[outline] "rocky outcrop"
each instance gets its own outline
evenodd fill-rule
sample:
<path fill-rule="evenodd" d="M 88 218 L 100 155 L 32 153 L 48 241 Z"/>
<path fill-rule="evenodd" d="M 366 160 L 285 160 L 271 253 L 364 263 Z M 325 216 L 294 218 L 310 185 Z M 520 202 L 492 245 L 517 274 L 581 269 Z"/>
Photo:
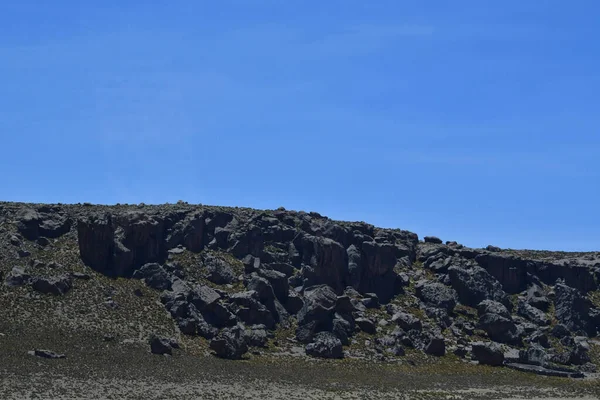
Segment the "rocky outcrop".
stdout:
<path fill-rule="evenodd" d="M 180 203 L 166 206 L 10 205 L 0 208 L 2 251 L 10 255 L 0 267 L 5 290 L 39 299 L 42 293 L 66 296 L 55 299 L 45 296 L 44 301 L 67 301 L 81 297 L 79 290 L 105 282 L 95 274 L 143 280 L 148 289 L 134 288 L 135 300 L 150 294 L 159 298 L 181 334 L 205 337 L 216 355 L 227 358 L 241 358 L 250 347 L 279 346 L 286 343 L 302 343 L 308 355 L 336 359 L 358 347 L 359 357 L 401 358 L 408 347 L 439 358 L 448 352 L 489 365 L 503 365 L 503 350 L 510 348 L 520 356 L 507 358 L 507 363 L 547 368 L 547 364 L 577 365 L 581 369 L 592 370 L 594 342 L 580 338 L 597 336 L 600 325 L 600 311 L 596 293 L 600 271 L 600 255 L 514 251 L 491 246 L 477 250 L 429 236 L 419 243 L 417 235 L 405 231 L 377 228 L 366 223 L 333 221 L 316 213 L 200 206 Z M 99 302 L 111 308 L 125 309 L 126 305 L 108 294 Z M 82 262 L 97 273 L 85 269 L 70 257 L 56 259 L 77 247 Z M 468 343 L 473 334 L 490 342 Z M 170 353 L 169 340 L 165 338 L 161 352 Z M 291 331 L 293 336 L 281 341 L 280 334 Z"/>

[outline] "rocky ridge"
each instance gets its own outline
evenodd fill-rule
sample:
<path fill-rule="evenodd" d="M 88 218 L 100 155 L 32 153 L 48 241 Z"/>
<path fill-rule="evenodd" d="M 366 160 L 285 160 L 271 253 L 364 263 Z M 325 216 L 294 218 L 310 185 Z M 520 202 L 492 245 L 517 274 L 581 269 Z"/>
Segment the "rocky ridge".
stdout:
<path fill-rule="evenodd" d="M 535 372 L 577 377 L 596 370 L 599 348 L 596 338 L 600 329 L 600 253 L 552 253 L 503 250 L 493 246 L 479 250 L 427 236 L 421 242 L 416 234 L 407 231 L 378 228 L 363 222 L 333 221 L 316 213 L 203 206 L 180 202 L 171 206 L 121 205 L 113 206 L 0 203 L 0 273 L 2 297 L 14 302 L 45 301 L 68 310 L 69 304 L 77 302 L 79 315 L 65 311 L 70 329 L 83 329 L 93 323 L 85 319 L 92 291 L 102 287 L 102 314 L 126 312 L 131 303 L 116 296 L 120 289 L 131 302 L 154 299 L 144 307 L 145 312 L 159 306 L 167 317 L 161 320 L 163 338 L 150 325 L 139 331 L 155 354 L 171 354 L 181 348 L 173 337 L 202 339 L 215 356 L 236 359 L 275 349 L 278 353 L 301 348 L 307 356 L 325 358 L 363 357 L 383 361 L 400 361 L 409 353 L 432 357 L 452 357 Z M 3 318 L 0 331 L 9 331 L 13 323 L 35 323 L 34 306 L 14 320 Z M 129 316 L 129 323 L 143 322 L 144 315 Z M 141 282 L 144 287 L 129 288 L 130 282 Z M 105 329 L 96 322 L 94 329 Z"/>

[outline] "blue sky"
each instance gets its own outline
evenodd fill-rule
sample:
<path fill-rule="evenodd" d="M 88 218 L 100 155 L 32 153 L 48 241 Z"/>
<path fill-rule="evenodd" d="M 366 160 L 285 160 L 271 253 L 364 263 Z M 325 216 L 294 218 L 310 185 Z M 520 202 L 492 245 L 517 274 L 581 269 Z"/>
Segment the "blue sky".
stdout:
<path fill-rule="evenodd" d="M 362 220 L 384 227 L 396 227 L 476 246 L 494 244 L 505 247 L 574 250 L 600 250 L 600 98 L 600 4 L 596 1 L 336 1 L 252 0 L 204 1 L 57 1 L 0 0 L 0 133 L 2 146 L 0 200 L 41 202 L 148 203 L 175 202 L 180 199 L 195 203 L 318 211 L 335 219 Z"/>

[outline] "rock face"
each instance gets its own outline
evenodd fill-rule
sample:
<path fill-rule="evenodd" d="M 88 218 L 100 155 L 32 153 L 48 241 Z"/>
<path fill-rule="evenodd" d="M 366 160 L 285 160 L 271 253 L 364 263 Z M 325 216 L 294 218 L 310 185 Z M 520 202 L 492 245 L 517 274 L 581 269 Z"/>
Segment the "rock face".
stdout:
<path fill-rule="evenodd" d="M 508 298 L 500 283 L 483 268 L 475 266 L 469 269 L 462 268 L 462 267 L 453 266 L 448 269 L 451 285 L 457 291 L 460 301 L 464 304 L 475 307 L 482 301 L 487 300 L 492 300 L 507 304 Z"/>
<path fill-rule="evenodd" d="M 600 328 L 600 301 L 597 293 L 600 276 L 600 253 L 552 253 L 508 250 L 489 245 L 486 249 L 474 249 L 428 236 L 421 243 L 415 233 L 393 229 L 381 229 L 365 223 L 333 221 L 316 213 L 276 210 L 258 210 L 190 205 L 182 202 L 175 205 L 152 206 L 32 205 L 0 202 L 0 275 L 6 295 L 54 304 L 85 300 L 90 288 L 103 312 L 123 314 L 132 303 L 159 300 L 172 319 L 170 327 L 178 335 L 200 336 L 210 341 L 210 347 L 218 357 L 240 359 L 250 347 L 278 347 L 305 345 L 305 352 L 314 357 L 341 358 L 346 354 L 378 359 L 403 357 L 407 348 L 441 358 L 448 352 L 489 365 L 502 365 L 506 348 L 519 355 L 507 356 L 507 364 L 544 368 L 554 364 L 573 365 L 583 371 L 594 371 L 595 338 Z M 172 339 L 157 338 L 149 346 L 158 354 L 171 354 L 173 347 Z M 146 289 L 137 282 L 124 283 L 129 278 L 143 280 Z M 126 293 L 112 293 L 119 286 L 127 287 Z M 73 259 L 72 249 L 78 249 L 80 260 Z M 485 342 L 469 343 L 472 335 Z M 99 275 L 122 278 L 108 281 Z"/>

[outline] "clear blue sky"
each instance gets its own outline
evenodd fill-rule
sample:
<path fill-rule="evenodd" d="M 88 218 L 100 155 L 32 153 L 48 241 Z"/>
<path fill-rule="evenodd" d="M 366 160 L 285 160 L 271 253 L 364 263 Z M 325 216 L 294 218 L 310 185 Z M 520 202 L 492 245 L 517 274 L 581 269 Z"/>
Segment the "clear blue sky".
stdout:
<path fill-rule="evenodd" d="M 425 1 L 335 1 L 253 0 L 205 1 L 64 1 L 0 0 L 0 101 L 1 169 L 0 200 L 41 202 L 148 203 L 175 202 L 180 199 L 196 203 L 317 211 L 336 219 L 363 220 L 380 226 L 401 228 L 474 246 L 493 244 L 507 247 L 600 251 L 600 2 L 595 0 Z"/>

